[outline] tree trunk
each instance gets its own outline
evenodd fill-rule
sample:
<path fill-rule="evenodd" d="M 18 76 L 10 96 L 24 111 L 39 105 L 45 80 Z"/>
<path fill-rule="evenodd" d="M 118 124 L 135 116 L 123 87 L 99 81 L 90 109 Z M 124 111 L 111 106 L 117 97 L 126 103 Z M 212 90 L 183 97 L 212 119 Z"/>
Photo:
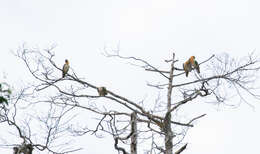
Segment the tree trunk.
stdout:
<path fill-rule="evenodd" d="M 136 112 L 133 112 L 131 115 L 131 132 L 133 133 L 131 137 L 131 154 L 137 154 L 137 116 Z"/>
<path fill-rule="evenodd" d="M 172 154 L 173 142 L 172 143 L 173 137 L 173 133 L 171 127 L 171 111 L 170 113 L 171 107 L 171 102 L 172 88 L 173 72 L 174 71 L 175 53 L 173 53 L 172 61 L 171 66 L 169 78 L 168 90 L 167 97 L 167 112 L 165 116 L 164 123 L 165 140 L 165 154 Z"/>

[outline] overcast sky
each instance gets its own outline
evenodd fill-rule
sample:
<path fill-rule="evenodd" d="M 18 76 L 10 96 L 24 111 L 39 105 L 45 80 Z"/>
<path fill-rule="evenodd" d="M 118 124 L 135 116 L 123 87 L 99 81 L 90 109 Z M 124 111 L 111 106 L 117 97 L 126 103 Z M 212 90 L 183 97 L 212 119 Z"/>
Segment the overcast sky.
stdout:
<path fill-rule="evenodd" d="M 204 60 L 213 54 L 226 52 L 235 57 L 244 56 L 253 51 L 259 54 L 260 46 L 260 19 L 260 1 L 256 0 L 98 0 L 92 1 L 86 0 L 0 0 L 0 51 L 1 55 L 0 80 L 6 76 L 8 81 L 13 86 L 21 85 L 21 82 L 27 82 L 29 74 L 24 65 L 13 56 L 10 51 L 15 50 L 24 43 L 31 47 L 47 48 L 54 44 L 58 45 L 55 49 L 57 64 L 62 65 L 66 57 L 70 60 L 72 68 L 91 82 L 100 85 L 105 85 L 117 91 L 121 89 L 123 94 L 134 93 L 130 97 L 137 96 L 141 98 L 146 95 L 146 91 L 135 93 L 135 88 L 142 89 L 147 89 L 144 84 L 149 76 L 138 76 L 141 70 L 125 63 L 104 57 L 101 53 L 104 47 L 115 48 L 120 45 L 121 54 L 143 58 L 160 67 L 163 61 L 174 51 L 178 60 L 183 61 L 193 54 L 199 60 Z M 203 113 L 207 113 L 206 117 L 198 121 L 195 127 L 190 129 L 185 141 L 189 143 L 188 148 L 183 154 L 230 154 L 259 153 L 260 123 L 259 125 L 260 109 L 259 102 L 250 102 L 255 106 L 254 110 L 247 105 L 243 104 L 238 108 L 234 109 L 205 104 L 193 107 Z M 95 142 L 90 142 L 83 151 L 77 152 L 78 154 L 89 153 L 93 154 L 110 153 L 115 153 L 110 139 L 104 140 L 99 139 Z M 93 141 L 93 137 L 85 137 L 86 142 L 91 139 Z M 97 148 L 101 145 L 107 145 L 103 148 Z M 105 74 L 106 79 L 102 78 Z M 121 72 L 123 76 L 118 75 Z"/>

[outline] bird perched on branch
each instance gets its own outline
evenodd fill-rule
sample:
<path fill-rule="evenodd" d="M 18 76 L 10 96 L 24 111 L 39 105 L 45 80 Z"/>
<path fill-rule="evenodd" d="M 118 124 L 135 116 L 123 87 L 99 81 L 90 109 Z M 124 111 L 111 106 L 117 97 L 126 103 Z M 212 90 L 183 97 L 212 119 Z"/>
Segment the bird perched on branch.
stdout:
<path fill-rule="evenodd" d="M 183 64 L 183 68 L 185 72 L 187 78 L 188 77 L 189 71 L 190 73 L 193 68 L 196 69 L 197 72 L 200 73 L 200 70 L 198 62 L 195 60 L 195 56 L 192 56 Z"/>
<path fill-rule="evenodd" d="M 69 70 L 70 66 L 69 67 L 69 62 L 66 58 L 65 63 L 63 66 L 62 73 L 62 77 L 63 79 Z"/>
<path fill-rule="evenodd" d="M 194 68 L 196 69 L 197 73 L 200 73 L 200 68 L 198 63 L 195 59 L 194 64 Z"/>
<path fill-rule="evenodd" d="M 103 96 L 107 95 L 107 91 L 105 87 L 98 87 L 97 92 L 98 90 L 99 96 Z"/>

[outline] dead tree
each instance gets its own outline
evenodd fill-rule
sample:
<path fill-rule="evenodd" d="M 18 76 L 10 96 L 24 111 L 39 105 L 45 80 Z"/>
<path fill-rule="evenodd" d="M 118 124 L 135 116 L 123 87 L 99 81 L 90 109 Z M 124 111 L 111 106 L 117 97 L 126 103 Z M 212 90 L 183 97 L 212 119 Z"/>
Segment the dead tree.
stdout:
<path fill-rule="evenodd" d="M 105 52 L 106 57 L 112 57 L 130 61 L 134 64 L 138 63 L 139 66 L 150 73 L 156 73 L 161 77 L 163 83 L 157 84 L 148 83 L 149 87 L 156 88 L 160 91 L 167 92 L 165 96 L 160 96 L 156 99 L 152 110 L 143 104 L 144 100 L 137 102 L 115 93 L 112 89 L 106 86 L 106 95 L 101 95 L 96 92 L 100 86 L 92 84 L 92 82 L 79 76 L 72 68 L 67 74 L 66 78 L 62 78 L 56 76 L 56 72 L 62 71 L 61 66 L 57 65 L 54 59 L 55 55 L 52 48 L 44 50 L 30 49 L 24 47 L 18 50 L 17 55 L 25 64 L 37 83 L 31 86 L 39 93 L 43 93 L 45 89 L 53 90 L 52 95 L 37 102 L 47 103 L 53 106 L 62 106 L 66 108 L 70 107 L 77 111 L 84 110 L 83 116 L 87 113 L 91 113 L 95 115 L 96 123 L 90 126 L 83 126 L 79 127 L 72 124 L 67 130 L 78 136 L 89 134 L 99 137 L 104 133 L 112 136 L 114 140 L 114 147 L 120 153 L 127 154 L 129 150 L 133 153 L 137 153 L 137 144 L 141 146 L 142 143 L 151 142 L 151 151 L 154 153 L 163 153 L 165 154 L 180 153 L 186 149 L 187 144 L 183 145 L 182 141 L 188 129 L 194 126 L 193 122 L 206 115 L 204 114 L 192 117 L 188 120 L 179 120 L 176 114 L 180 108 L 198 98 L 209 98 L 218 103 L 222 103 L 226 100 L 222 92 L 220 93 L 220 88 L 225 89 L 226 83 L 233 86 L 240 95 L 241 90 L 245 90 L 250 95 L 258 99 L 260 98 L 251 90 L 250 83 L 255 79 L 250 75 L 255 73 L 260 69 L 259 64 L 259 59 L 254 59 L 252 55 L 242 63 L 237 63 L 236 61 L 222 60 L 223 56 L 212 56 L 198 64 L 201 67 L 200 74 L 190 74 L 188 80 L 182 80 L 185 73 L 182 68 L 177 67 L 178 61 L 174 53 L 170 59 L 165 60 L 168 70 L 159 69 L 148 62 L 142 59 L 134 57 L 125 57 L 120 55 L 118 51 L 111 53 Z M 211 63 L 210 68 L 206 70 L 212 70 L 212 73 L 204 73 L 205 68 L 207 63 Z M 108 101 L 114 105 L 106 106 L 104 100 Z M 132 113 L 136 113 L 136 120 L 134 118 Z M 161 100 L 167 100 L 162 104 Z"/>
<path fill-rule="evenodd" d="M 217 56 L 213 55 L 200 63 L 196 62 L 197 67 L 192 69 L 199 69 L 199 65 L 207 67 L 206 69 L 202 69 L 202 71 L 207 70 L 212 72 L 212 74 L 208 73 L 210 72 L 198 74 L 196 72 L 190 81 L 177 80 L 185 74 L 183 68 L 175 67 L 175 63 L 179 61 L 175 59 L 175 55 L 173 52 L 173 57 L 164 61 L 167 63 L 171 62 L 170 71 L 161 70 L 155 67 L 146 61 L 142 59 L 134 57 L 124 57 L 119 54 L 119 50 L 115 50 L 112 54 L 107 52 L 106 55 L 109 57 L 114 57 L 130 61 L 132 61 L 134 64 L 138 62 L 140 67 L 144 68 L 147 71 L 155 72 L 168 81 L 168 83 L 162 84 L 152 84 L 148 83 L 148 86 L 160 89 L 164 89 L 167 85 L 167 100 L 166 111 L 163 115 L 163 118 L 159 117 L 154 114 L 149 113 L 148 120 L 149 118 L 148 127 L 149 129 L 158 134 L 164 135 L 164 147 L 159 145 L 153 141 L 152 147 L 163 153 L 170 154 L 174 153 L 172 149 L 177 149 L 176 154 L 179 154 L 185 150 L 187 146 L 187 143 L 179 149 L 175 148 L 182 140 L 186 133 L 184 132 L 181 133 L 182 137 L 178 140 L 177 132 L 173 132 L 172 125 L 177 125 L 185 128 L 193 127 L 192 123 L 196 120 L 205 116 L 207 114 L 203 114 L 192 118 L 189 122 L 185 123 L 177 122 L 173 121 L 172 113 L 177 112 L 177 110 L 187 103 L 191 103 L 194 99 L 206 97 L 212 99 L 213 102 L 218 103 L 226 103 L 228 98 L 224 96 L 223 92 L 220 92 L 220 89 L 225 89 L 227 85 L 233 87 L 241 100 L 249 104 L 241 93 L 244 92 L 259 101 L 260 97 L 254 89 L 252 84 L 257 79 L 256 74 L 260 69 L 260 59 L 256 57 L 253 53 L 241 59 L 235 60 L 231 58 L 226 54 Z M 183 96 L 181 100 L 172 100 L 172 89 L 176 89 L 180 91 L 180 95 Z M 160 129 L 160 131 L 154 129 L 151 125 L 157 125 Z M 174 140 L 177 140 L 174 145 L 173 142 Z M 195 86 L 195 89 L 189 88 Z M 200 69 L 196 71 L 200 73 Z M 176 82 L 172 82 L 174 78 Z M 211 63 L 205 66 L 206 63 Z M 165 76 L 168 74 L 169 77 Z"/>

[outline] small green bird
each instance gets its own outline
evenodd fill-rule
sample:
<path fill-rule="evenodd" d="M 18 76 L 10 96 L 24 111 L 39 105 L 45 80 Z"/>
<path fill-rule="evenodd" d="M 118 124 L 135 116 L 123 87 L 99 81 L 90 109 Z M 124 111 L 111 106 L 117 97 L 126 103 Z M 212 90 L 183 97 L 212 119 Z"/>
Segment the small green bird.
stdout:
<path fill-rule="evenodd" d="M 194 67 L 199 74 L 200 72 L 200 68 L 198 63 L 195 59 L 194 63 Z"/>

